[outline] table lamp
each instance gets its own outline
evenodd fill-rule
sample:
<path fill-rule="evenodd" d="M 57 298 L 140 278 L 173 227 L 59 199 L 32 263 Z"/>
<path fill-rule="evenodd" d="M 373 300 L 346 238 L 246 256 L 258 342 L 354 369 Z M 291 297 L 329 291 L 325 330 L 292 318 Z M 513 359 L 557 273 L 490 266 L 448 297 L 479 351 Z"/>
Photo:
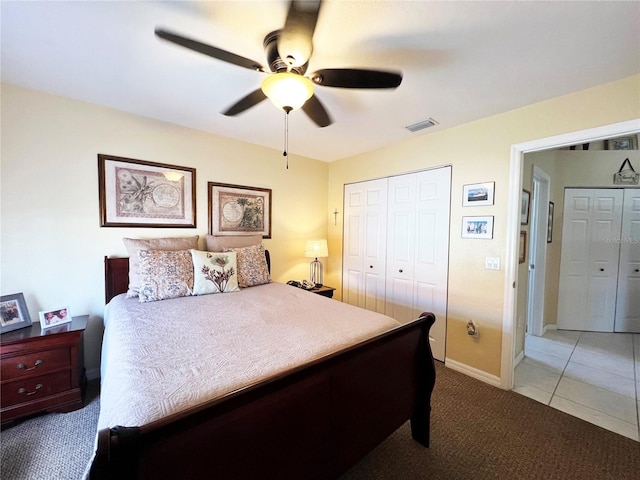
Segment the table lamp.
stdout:
<path fill-rule="evenodd" d="M 318 257 L 328 257 L 328 248 L 326 239 L 320 239 L 316 240 L 307 240 L 305 250 L 305 258 L 315 258 L 310 264 L 310 281 L 314 284 L 320 286 L 323 284 L 323 264 L 318 259 Z"/>

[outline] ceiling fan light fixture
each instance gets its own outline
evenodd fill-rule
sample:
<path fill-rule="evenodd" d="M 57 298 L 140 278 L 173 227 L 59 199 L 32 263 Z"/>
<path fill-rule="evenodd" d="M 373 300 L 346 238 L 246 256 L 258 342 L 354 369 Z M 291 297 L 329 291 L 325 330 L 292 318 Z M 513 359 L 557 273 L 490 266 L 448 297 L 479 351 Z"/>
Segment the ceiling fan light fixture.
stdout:
<path fill-rule="evenodd" d="M 314 91 L 312 82 L 307 78 L 301 75 L 289 72 L 279 72 L 266 77 L 261 86 L 262 91 L 272 102 L 278 108 L 286 111 L 286 109 L 295 110 L 303 106 L 306 101 L 312 96 Z"/>

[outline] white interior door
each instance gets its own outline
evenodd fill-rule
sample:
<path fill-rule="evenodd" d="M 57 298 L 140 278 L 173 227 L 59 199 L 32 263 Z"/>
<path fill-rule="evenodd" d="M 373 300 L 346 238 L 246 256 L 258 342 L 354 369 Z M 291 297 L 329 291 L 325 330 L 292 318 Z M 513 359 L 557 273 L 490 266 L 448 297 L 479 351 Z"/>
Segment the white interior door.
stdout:
<path fill-rule="evenodd" d="M 386 273 L 386 297 L 385 314 L 401 322 L 407 322 L 418 317 L 414 315 L 414 273 L 416 238 L 416 174 L 408 174 L 389 178 L 387 258 Z"/>
<path fill-rule="evenodd" d="M 425 171 L 345 186 L 345 208 L 343 275 L 343 302 L 387 314 L 402 323 L 417 318 L 423 311 L 434 312 L 437 321 L 430 331 L 430 341 L 434 357 L 444 362 L 446 337 L 451 166 Z"/>
<path fill-rule="evenodd" d="M 619 246 L 621 226 L 623 191 L 619 189 L 565 189 L 562 251 L 561 260 L 558 313 L 558 329 L 614 332 L 614 326 L 618 272 Z"/>
<path fill-rule="evenodd" d="M 640 333 L 640 189 L 627 188 L 624 192 L 624 201 L 622 219 L 622 230 L 620 240 L 620 253 L 615 323 L 615 332 L 627 332 Z"/>
<path fill-rule="evenodd" d="M 343 302 L 369 310 L 384 313 L 385 297 L 385 271 L 387 216 L 387 178 L 360 183 L 345 185 L 344 206 L 345 215 L 343 255 Z"/>
<path fill-rule="evenodd" d="M 447 315 L 449 246 L 451 187 L 451 166 L 417 173 L 416 232 L 414 283 L 414 318 L 424 311 L 433 312 L 437 319 L 430 331 L 430 342 L 434 359 L 445 361 L 445 351 Z"/>
<path fill-rule="evenodd" d="M 548 224 L 550 177 L 543 171 L 534 165 L 533 180 L 533 196 L 530 235 L 529 266 L 529 285 L 527 303 L 527 332 L 537 336 L 543 336 L 544 327 L 544 296 L 546 269 L 547 229 Z"/>

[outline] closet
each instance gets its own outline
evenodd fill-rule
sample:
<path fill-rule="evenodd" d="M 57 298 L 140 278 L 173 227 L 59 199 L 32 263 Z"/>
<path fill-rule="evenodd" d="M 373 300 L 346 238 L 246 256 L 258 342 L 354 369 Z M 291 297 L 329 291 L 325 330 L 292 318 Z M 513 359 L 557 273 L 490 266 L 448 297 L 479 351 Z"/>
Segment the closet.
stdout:
<path fill-rule="evenodd" d="M 401 322 L 408 322 L 424 311 L 434 312 L 437 320 L 430 333 L 431 346 L 435 358 L 444 362 L 446 328 L 451 166 L 345 185 L 344 196 L 343 302 L 391 316 Z"/>
<path fill-rule="evenodd" d="M 561 329 L 610 332 L 629 332 L 640 333 L 640 188 L 566 188 L 565 192 L 557 326 Z"/>

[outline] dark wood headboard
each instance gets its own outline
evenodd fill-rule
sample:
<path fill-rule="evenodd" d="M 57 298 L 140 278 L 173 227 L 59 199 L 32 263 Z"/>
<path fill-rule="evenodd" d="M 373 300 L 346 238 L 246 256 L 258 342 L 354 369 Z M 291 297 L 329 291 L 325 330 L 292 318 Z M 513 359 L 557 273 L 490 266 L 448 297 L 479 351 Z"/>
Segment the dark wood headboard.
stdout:
<path fill-rule="evenodd" d="M 111 258 L 106 256 L 104 257 L 105 265 L 105 304 L 109 302 L 113 297 L 121 293 L 126 293 L 128 289 L 129 279 L 129 258 L 127 257 Z M 266 259 L 269 272 L 271 271 L 270 254 L 268 250 L 265 250 Z"/>

